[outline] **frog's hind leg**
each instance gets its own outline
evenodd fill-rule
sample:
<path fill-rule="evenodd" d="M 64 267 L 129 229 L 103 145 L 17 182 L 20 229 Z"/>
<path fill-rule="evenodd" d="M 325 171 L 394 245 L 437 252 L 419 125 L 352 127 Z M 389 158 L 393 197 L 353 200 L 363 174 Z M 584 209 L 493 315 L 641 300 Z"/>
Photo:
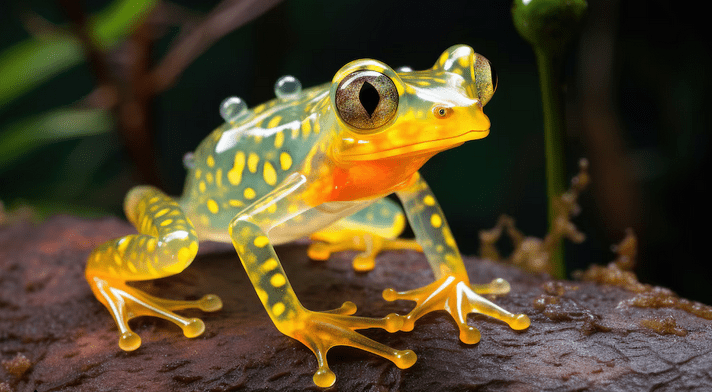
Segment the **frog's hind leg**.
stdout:
<path fill-rule="evenodd" d="M 96 248 L 89 257 L 86 269 L 86 277 L 97 299 L 106 306 L 114 318 L 120 331 L 119 347 L 127 351 L 138 349 L 141 343 L 140 337 L 129 329 L 128 321 L 133 318 L 146 315 L 163 318 L 180 326 L 187 337 L 196 337 L 204 331 L 204 323 L 198 318 L 187 319 L 172 312 L 176 309 L 198 308 L 204 311 L 214 311 L 223 307 L 220 299 L 214 295 L 207 295 L 196 301 L 179 301 L 156 298 L 126 284 L 127 281 L 149 280 L 177 274 L 189 266 L 197 253 L 198 241 L 194 227 L 175 201 L 154 187 L 136 187 L 126 196 L 125 207 L 127 217 L 140 233 L 126 236 L 109 241 Z"/>
<path fill-rule="evenodd" d="M 311 235 L 310 238 L 316 242 L 312 243 L 308 250 L 309 257 L 318 260 L 327 260 L 332 253 L 349 250 L 356 250 L 360 252 L 353 260 L 353 266 L 356 271 L 364 272 L 372 270 L 375 265 L 375 257 L 381 252 L 387 250 L 411 250 L 422 251 L 422 247 L 414 239 L 399 239 L 398 236 L 403 232 L 406 222 L 405 216 L 400 205 L 387 198 L 383 198 L 359 211 L 334 223 L 328 227 Z"/>

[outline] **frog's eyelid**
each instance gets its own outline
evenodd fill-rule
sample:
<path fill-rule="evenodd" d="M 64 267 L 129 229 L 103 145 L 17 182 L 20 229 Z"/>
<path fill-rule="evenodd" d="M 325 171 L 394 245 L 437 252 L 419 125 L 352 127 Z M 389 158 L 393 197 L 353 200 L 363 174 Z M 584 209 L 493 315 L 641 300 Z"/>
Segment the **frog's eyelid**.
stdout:
<path fill-rule="evenodd" d="M 374 71 L 388 76 L 395 85 L 399 95 L 402 96 L 405 91 L 405 85 L 396 72 L 390 67 L 384 63 L 377 60 L 369 59 L 362 59 L 350 62 L 337 71 L 332 80 L 331 97 L 334 98 L 334 94 L 337 86 L 347 77 L 357 71 Z"/>

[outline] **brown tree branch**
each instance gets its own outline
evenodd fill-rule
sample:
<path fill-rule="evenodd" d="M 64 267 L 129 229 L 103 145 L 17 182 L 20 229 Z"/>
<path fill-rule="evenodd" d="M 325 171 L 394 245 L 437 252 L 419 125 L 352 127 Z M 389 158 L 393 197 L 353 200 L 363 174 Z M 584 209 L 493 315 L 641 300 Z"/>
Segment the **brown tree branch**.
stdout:
<path fill-rule="evenodd" d="M 181 73 L 200 55 L 222 37 L 259 16 L 279 3 L 282 0 L 225 0 L 219 4 L 189 33 L 172 47 L 167 54 L 153 70 L 149 76 L 151 86 L 156 94 L 172 86 L 178 79 Z"/>

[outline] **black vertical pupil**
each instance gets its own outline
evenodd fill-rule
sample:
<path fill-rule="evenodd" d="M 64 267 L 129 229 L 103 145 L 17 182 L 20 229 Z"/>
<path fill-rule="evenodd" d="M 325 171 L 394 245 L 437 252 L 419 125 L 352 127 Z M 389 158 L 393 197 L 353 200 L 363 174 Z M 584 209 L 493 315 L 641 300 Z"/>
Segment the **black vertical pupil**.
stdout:
<path fill-rule="evenodd" d="M 370 117 L 371 117 L 378 105 L 380 101 L 380 95 L 375 87 L 366 81 L 362 86 L 359 93 L 359 98 L 360 102 Z"/>

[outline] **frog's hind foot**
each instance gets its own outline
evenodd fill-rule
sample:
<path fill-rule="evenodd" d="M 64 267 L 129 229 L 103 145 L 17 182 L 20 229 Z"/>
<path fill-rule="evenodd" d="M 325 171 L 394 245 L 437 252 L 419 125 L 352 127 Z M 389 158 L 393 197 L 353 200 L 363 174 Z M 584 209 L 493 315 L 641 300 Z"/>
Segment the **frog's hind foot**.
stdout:
<path fill-rule="evenodd" d="M 88 280 L 95 295 L 107 308 L 114 318 L 120 331 L 119 346 L 122 350 L 133 351 L 141 346 L 141 338 L 129 328 L 128 323 L 131 319 L 141 316 L 150 316 L 159 317 L 174 323 L 182 329 L 185 336 L 191 338 L 201 335 L 205 329 L 203 321 L 197 318 L 186 318 L 176 314 L 172 311 L 184 309 L 195 308 L 210 312 L 222 309 L 222 301 L 215 295 L 207 295 L 196 301 L 170 300 L 151 296 L 118 280 L 111 280 L 97 276 L 88 276 Z"/>
<path fill-rule="evenodd" d="M 440 310 L 445 310 L 450 313 L 458 325 L 460 332 L 460 340 L 467 344 L 476 344 L 480 339 L 480 333 L 478 329 L 467 324 L 467 315 L 471 313 L 480 313 L 504 321 L 514 330 L 523 330 L 530 326 L 530 319 L 525 314 L 512 314 L 479 295 L 480 294 L 506 294 L 510 289 L 509 283 L 502 279 L 496 279 L 487 284 L 470 285 L 466 278 L 453 275 L 446 275 L 428 285 L 414 290 L 399 292 L 392 289 L 384 289 L 383 296 L 387 301 L 402 300 L 416 301 L 416 306 L 405 318 L 402 331 L 411 331 L 416 320 L 430 312 Z"/>
<path fill-rule="evenodd" d="M 313 377 L 314 383 L 321 387 L 329 387 L 333 385 L 336 379 L 335 375 L 329 368 L 326 356 L 330 348 L 337 346 L 349 346 L 375 354 L 391 361 L 399 368 L 404 369 L 411 367 L 416 361 L 417 355 L 411 350 L 397 350 L 375 341 L 362 335 L 354 330 L 369 328 L 381 328 L 391 332 L 399 331 L 402 327 L 404 318 L 395 314 L 376 319 L 361 317 L 351 316 L 356 310 L 356 306 L 350 302 L 346 302 L 343 306 L 335 310 L 323 312 L 315 312 L 306 310 L 300 311 L 293 325 L 298 325 L 302 328 L 283 331 L 288 335 L 298 340 L 310 348 L 317 358 L 318 368 Z"/>
<path fill-rule="evenodd" d="M 351 250 L 355 250 L 360 252 L 353 260 L 353 267 L 356 272 L 367 272 L 372 270 L 375 266 L 375 259 L 378 254 L 384 251 L 391 250 L 412 250 L 422 252 L 422 248 L 414 239 L 390 239 L 374 234 L 365 233 L 353 235 L 350 238 L 331 241 L 313 235 L 312 239 L 316 241 L 309 246 L 308 251 L 308 255 L 311 259 L 318 260 L 326 260 L 330 257 L 332 253 Z"/>

